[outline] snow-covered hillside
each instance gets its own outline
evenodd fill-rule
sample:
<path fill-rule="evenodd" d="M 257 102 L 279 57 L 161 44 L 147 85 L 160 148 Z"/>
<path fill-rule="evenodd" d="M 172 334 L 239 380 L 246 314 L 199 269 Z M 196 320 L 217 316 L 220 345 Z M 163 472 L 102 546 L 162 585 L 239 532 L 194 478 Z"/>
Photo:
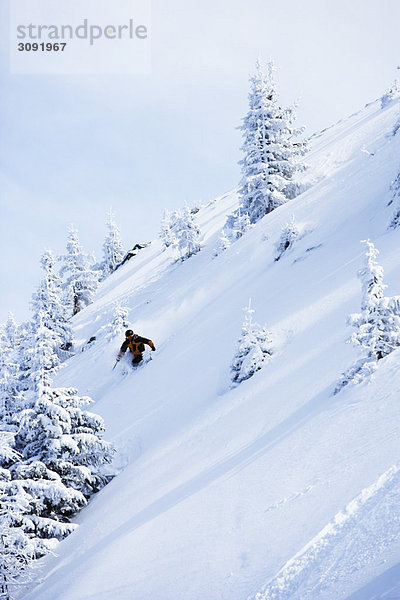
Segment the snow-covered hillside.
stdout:
<path fill-rule="evenodd" d="M 372 381 L 332 395 L 340 374 L 354 362 L 356 350 L 345 342 L 351 332 L 346 324 L 347 314 L 359 311 L 361 295 L 357 272 L 363 259 L 360 241 L 370 237 L 378 247 L 389 295 L 400 294 L 399 230 L 387 230 L 393 210 L 389 188 L 400 166 L 400 133 L 392 135 L 400 107 L 398 100 L 382 109 L 378 101 L 313 138 L 307 161 L 310 167 L 303 178 L 312 186 L 297 198 L 269 214 L 227 250 L 214 258 L 219 231 L 239 200 L 233 191 L 203 207 L 197 216 L 204 236 L 202 251 L 181 264 L 157 239 L 100 286 L 95 302 L 74 317 L 75 337 L 82 346 L 110 318 L 116 299 L 128 303 L 132 329 L 153 340 L 157 348 L 149 364 L 123 377 L 123 363 L 111 370 L 122 339 L 98 342 L 69 360 L 56 379 L 56 385 L 73 385 L 96 400 L 95 410 L 105 418 L 108 438 L 116 442 L 118 474 L 77 517 L 80 527 L 58 547 L 58 555 L 43 559 L 43 582 L 26 597 L 32 600 L 243 600 L 247 598 L 321 600 L 380 598 L 394 586 L 400 596 L 398 566 L 400 547 L 399 485 L 400 349 L 381 361 Z M 257 322 L 266 324 L 272 335 L 274 355 L 263 369 L 233 389 L 230 385 L 230 368 L 246 305 L 251 296 Z M 301 236 L 277 263 L 274 259 L 281 229 L 293 216 L 301 231 Z"/>

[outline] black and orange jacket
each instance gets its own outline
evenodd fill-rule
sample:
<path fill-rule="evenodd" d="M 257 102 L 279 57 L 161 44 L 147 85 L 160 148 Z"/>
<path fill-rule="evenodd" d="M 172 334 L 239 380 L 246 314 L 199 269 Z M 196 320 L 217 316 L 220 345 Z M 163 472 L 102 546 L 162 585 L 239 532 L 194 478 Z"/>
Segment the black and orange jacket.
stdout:
<path fill-rule="evenodd" d="M 121 346 L 120 351 L 117 357 L 122 357 L 128 349 L 134 356 L 138 356 L 142 354 L 145 350 L 145 344 L 149 346 L 154 351 L 155 347 L 152 340 L 145 338 L 135 334 L 135 335 L 130 338 L 126 339 Z"/>

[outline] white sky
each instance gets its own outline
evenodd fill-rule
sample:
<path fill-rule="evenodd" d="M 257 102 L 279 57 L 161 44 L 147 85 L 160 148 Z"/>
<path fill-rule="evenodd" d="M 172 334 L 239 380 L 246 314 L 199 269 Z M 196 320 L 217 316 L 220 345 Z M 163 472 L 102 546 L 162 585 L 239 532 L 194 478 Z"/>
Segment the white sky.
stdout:
<path fill-rule="evenodd" d="M 110 205 L 114 207 L 125 247 L 155 237 L 163 209 L 207 201 L 238 184 L 241 136 L 237 128 L 247 109 L 248 77 L 257 57 L 276 61 L 278 85 L 284 104 L 299 99 L 298 125 L 306 125 L 308 134 L 329 125 L 355 111 L 382 94 L 396 76 L 396 66 L 400 64 L 400 0 L 201 0 L 153 0 L 150 33 L 152 41 L 152 71 L 151 75 L 109 76 L 56 76 L 10 75 L 8 71 L 8 20 L 7 1 L 0 4 L 1 137 L 0 148 L 1 250 L 0 279 L 1 283 L 0 322 L 11 309 L 19 320 L 29 318 L 29 299 L 40 277 L 39 260 L 44 249 L 51 248 L 58 254 L 64 250 L 67 225 L 72 222 L 78 227 L 86 250 L 94 249 L 99 258 L 104 234 L 105 215 Z"/>

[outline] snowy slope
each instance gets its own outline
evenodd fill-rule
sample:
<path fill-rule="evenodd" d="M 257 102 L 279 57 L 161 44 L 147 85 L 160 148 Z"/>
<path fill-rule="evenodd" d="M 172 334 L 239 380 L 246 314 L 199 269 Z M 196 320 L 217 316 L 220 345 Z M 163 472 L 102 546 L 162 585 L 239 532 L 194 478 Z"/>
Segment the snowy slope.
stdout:
<path fill-rule="evenodd" d="M 377 101 L 313 139 L 306 179 L 311 187 L 299 197 L 270 214 L 219 257 L 212 257 L 220 229 L 238 200 L 234 191 L 201 208 L 199 220 L 204 236 L 202 252 L 183 263 L 177 263 L 169 250 L 163 253 L 157 240 L 104 282 L 94 303 L 75 317 L 75 336 L 82 346 L 110 317 L 114 301 L 123 300 L 129 305 L 132 328 L 155 341 L 157 349 L 152 362 L 123 378 L 121 365 L 111 371 L 121 340 L 102 342 L 70 359 L 56 380 L 57 385 L 75 385 L 96 400 L 95 410 L 105 418 L 108 436 L 119 448 L 116 464 L 120 473 L 77 518 L 80 528 L 59 546 L 58 556 L 43 561 L 43 582 L 26 597 L 32 600 L 243 600 L 249 597 L 288 599 L 380 598 L 373 590 L 396 587 L 396 564 L 399 559 L 399 521 L 394 516 L 399 499 L 400 351 L 382 360 L 372 382 L 331 396 L 339 375 L 356 358 L 356 351 L 345 342 L 350 333 L 345 318 L 360 307 L 360 289 L 356 274 L 362 260 L 360 240 L 371 238 L 379 249 L 389 294 L 400 294 L 399 231 L 386 232 L 391 215 L 389 185 L 400 168 L 400 134 L 391 135 L 399 113 L 399 102 L 382 109 Z M 274 342 L 274 355 L 267 367 L 234 389 L 230 388 L 229 369 L 249 296 L 256 311 L 256 320 L 270 329 Z M 304 235 L 277 263 L 273 261 L 280 231 L 293 214 Z"/>

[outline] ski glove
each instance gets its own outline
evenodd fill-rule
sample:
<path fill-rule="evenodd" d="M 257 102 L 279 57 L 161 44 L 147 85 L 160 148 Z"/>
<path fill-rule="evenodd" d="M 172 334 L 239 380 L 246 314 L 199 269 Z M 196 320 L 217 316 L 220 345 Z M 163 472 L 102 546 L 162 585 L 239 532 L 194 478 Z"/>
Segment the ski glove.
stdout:
<path fill-rule="evenodd" d="M 152 351 L 155 351 L 156 349 L 154 345 L 153 344 Z"/>

